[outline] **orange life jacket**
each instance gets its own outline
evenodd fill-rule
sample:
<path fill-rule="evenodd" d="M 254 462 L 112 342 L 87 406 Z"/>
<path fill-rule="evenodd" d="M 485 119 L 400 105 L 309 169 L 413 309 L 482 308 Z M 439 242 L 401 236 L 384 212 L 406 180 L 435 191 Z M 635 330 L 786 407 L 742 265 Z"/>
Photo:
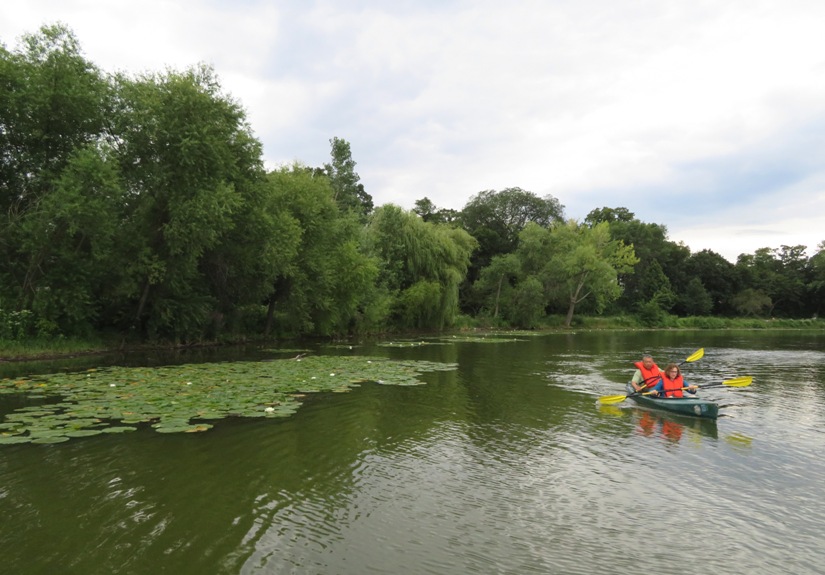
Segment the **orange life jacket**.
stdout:
<path fill-rule="evenodd" d="M 654 363 L 650 370 L 647 369 L 641 361 L 639 361 L 634 363 L 635 367 L 640 370 L 643 380 L 642 385 L 648 387 L 652 387 L 654 381 L 659 378 L 662 373 L 659 367 Z"/>
<path fill-rule="evenodd" d="M 662 377 L 663 384 L 663 388 L 666 397 L 672 397 L 679 398 L 683 397 L 682 387 L 684 387 L 684 380 L 682 375 L 678 375 L 675 379 L 669 379 L 666 375 Z"/>

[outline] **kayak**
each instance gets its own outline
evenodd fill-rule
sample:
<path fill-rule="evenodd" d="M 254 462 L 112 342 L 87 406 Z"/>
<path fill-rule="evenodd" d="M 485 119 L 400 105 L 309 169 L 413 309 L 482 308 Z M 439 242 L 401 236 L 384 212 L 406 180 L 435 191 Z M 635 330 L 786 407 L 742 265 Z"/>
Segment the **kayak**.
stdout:
<path fill-rule="evenodd" d="M 641 406 L 666 411 L 683 415 L 687 415 L 710 419 L 716 419 L 718 416 L 718 405 L 714 402 L 697 398 L 670 398 L 654 397 L 649 395 L 635 394 L 632 385 L 628 384 L 627 387 L 628 393 L 628 397 Z"/>

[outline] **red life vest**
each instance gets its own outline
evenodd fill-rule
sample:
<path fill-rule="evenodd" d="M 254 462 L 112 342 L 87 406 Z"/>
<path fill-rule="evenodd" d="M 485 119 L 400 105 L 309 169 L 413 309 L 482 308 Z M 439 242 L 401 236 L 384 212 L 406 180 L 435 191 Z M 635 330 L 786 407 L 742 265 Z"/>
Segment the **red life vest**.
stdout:
<path fill-rule="evenodd" d="M 640 370 L 643 380 L 641 385 L 651 388 L 655 380 L 659 378 L 662 373 L 659 367 L 654 363 L 649 371 L 640 360 L 634 363 L 635 367 Z"/>
<path fill-rule="evenodd" d="M 662 377 L 663 384 L 663 388 L 666 397 L 672 397 L 679 398 L 683 397 L 682 387 L 684 387 L 684 380 L 682 375 L 678 375 L 675 379 L 669 379 L 666 375 Z"/>

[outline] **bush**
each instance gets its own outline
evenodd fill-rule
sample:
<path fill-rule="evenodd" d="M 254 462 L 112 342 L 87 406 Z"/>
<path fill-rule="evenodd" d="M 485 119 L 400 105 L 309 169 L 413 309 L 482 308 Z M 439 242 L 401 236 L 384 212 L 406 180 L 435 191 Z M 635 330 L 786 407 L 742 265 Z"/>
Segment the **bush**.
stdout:
<path fill-rule="evenodd" d="M 37 321 L 34 314 L 31 310 L 13 311 L 8 311 L 0 308 L 0 339 L 8 341 L 21 341 L 37 335 Z"/>

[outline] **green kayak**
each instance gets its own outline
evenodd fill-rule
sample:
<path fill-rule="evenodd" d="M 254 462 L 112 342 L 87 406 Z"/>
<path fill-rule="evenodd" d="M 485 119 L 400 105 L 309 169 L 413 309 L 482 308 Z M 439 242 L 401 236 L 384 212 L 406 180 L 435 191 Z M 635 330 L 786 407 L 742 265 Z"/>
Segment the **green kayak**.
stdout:
<path fill-rule="evenodd" d="M 683 415 L 687 415 L 710 419 L 716 419 L 718 416 L 718 405 L 714 402 L 697 398 L 658 398 L 647 395 L 638 394 L 634 394 L 634 389 L 628 383 L 628 397 L 640 405 L 646 407 Z"/>

